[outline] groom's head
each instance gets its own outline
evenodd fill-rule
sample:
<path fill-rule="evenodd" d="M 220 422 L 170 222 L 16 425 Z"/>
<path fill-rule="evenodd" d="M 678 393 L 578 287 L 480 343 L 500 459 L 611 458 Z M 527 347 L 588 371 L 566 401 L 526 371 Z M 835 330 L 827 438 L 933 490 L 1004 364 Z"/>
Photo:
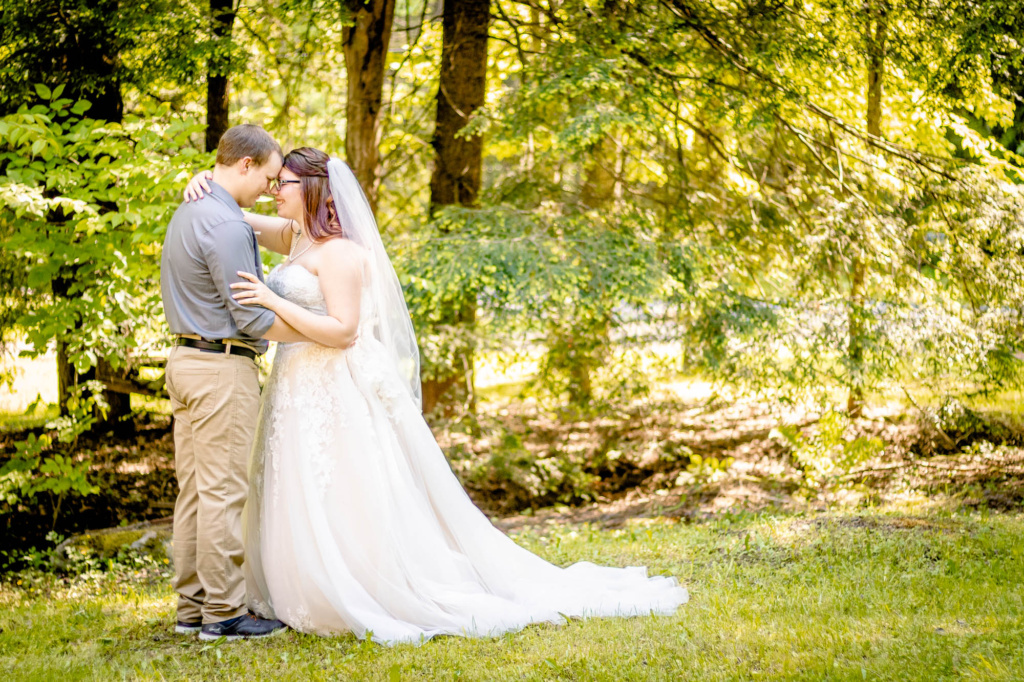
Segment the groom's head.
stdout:
<path fill-rule="evenodd" d="M 260 195 L 267 192 L 271 181 L 276 178 L 282 166 L 282 151 L 280 146 L 262 127 L 251 124 L 243 124 L 232 127 L 223 134 L 218 145 L 214 173 L 214 181 L 223 186 L 242 207 L 252 207 Z"/>

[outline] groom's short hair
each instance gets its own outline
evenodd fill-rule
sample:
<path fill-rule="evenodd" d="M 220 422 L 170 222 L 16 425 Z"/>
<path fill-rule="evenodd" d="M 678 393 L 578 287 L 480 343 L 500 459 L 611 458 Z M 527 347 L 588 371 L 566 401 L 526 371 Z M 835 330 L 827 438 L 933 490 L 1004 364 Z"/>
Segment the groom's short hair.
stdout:
<path fill-rule="evenodd" d="M 266 130 L 256 124 L 241 124 L 230 128 L 223 135 L 218 144 L 215 164 L 229 166 L 233 165 L 245 157 L 250 157 L 257 166 L 261 166 L 267 162 L 273 153 L 283 157 L 282 149 Z"/>

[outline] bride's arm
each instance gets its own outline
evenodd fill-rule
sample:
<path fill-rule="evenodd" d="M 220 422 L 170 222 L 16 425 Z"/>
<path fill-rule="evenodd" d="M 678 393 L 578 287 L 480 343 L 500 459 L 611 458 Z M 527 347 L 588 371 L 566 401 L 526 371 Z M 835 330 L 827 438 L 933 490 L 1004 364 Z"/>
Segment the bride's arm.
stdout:
<path fill-rule="evenodd" d="M 358 327 L 362 281 L 362 259 L 358 247 L 345 239 L 332 239 L 321 246 L 324 266 L 319 269 L 318 277 L 327 306 L 327 315 L 316 314 L 278 296 L 254 276 L 240 271 L 238 275 L 249 281 L 232 284 L 232 288 L 238 290 L 233 296 L 238 302 L 247 305 L 261 305 L 273 311 L 284 321 L 302 335 L 321 345 L 338 348 L 347 348 L 355 341 Z"/>
<path fill-rule="evenodd" d="M 244 218 L 253 228 L 260 246 L 285 255 L 289 255 L 295 228 L 293 220 L 279 217 L 251 213 L 243 210 Z"/>
<path fill-rule="evenodd" d="M 244 218 L 253 228 L 260 246 L 285 255 L 289 254 L 293 236 L 295 234 L 294 221 L 276 216 L 269 216 L 243 211 Z M 209 183 L 213 176 L 212 171 L 207 170 L 198 172 L 187 184 L 183 192 L 185 202 L 197 201 L 211 191 Z"/>

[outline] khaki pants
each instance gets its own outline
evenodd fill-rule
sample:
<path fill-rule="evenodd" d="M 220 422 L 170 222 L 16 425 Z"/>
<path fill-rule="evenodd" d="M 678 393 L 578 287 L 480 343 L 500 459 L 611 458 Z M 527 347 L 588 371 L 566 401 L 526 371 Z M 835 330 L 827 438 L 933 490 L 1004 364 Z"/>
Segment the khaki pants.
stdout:
<path fill-rule="evenodd" d="M 200 351 L 189 347 L 176 346 L 171 351 L 166 367 L 166 382 L 174 417 L 175 464 L 179 490 L 174 512 L 173 553 L 176 574 L 173 585 L 178 594 L 177 616 L 180 621 L 212 623 L 227 620 L 246 613 L 246 589 L 243 573 L 242 513 L 248 490 L 248 462 L 255 433 L 259 406 L 258 370 L 254 361 L 247 357 Z"/>

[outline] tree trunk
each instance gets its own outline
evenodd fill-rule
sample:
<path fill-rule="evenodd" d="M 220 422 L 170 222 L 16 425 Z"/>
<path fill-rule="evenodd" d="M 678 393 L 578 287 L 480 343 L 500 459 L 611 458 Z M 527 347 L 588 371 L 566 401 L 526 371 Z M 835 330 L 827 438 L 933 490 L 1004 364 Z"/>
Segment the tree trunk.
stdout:
<path fill-rule="evenodd" d="M 486 88 L 487 49 L 490 0 L 465 0 L 444 3 L 442 59 L 437 100 L 436 125 L 432 143 L 435 153 L 435 162 L 430 185 L 431 192 L 430 209 L 432 214 L 441 206 L 457 204 L 467 206 L 476 205 L 481 185 L 483 139 L 479 136 L 457 138 L 456 134 L 467 125 L 473 112 L 484 104 Z"/>
<path fill-rule="evenodd" d="M 99 31 L 87 35 L 88 41 L 77 43 L 78 50 L 64 61 L 67 67 L 88 75 L 96 84 L 91 93 L 68 91 L 65 96 L 71 98 L 85 98 L 93 103 L 87 115 L 95 119 L 118 123 L 123 120 L 123 99 L 116 71 L 119 55 L 109 36 Z M 75 386 L 96 378 L 96 368 L 91 368 L 81 375 L 77 372 L 70 360 L 64 339 L 58 337 L 56 341 L 58 380 L 58 403 L 62 415 L 68 415 L 68 401 Z M 131 411 L 127 400 L 106 391 L 104 396 L 111 408 L 103 420 L 98 413 L 98 428 L 114 423 L 126 423 Z M 69 265 L 61 270 L 51 285 L 54 296 L 59 299 L 69 299 L 75 295 L 70 292 L 70 287 L 78 278 L 76 265 Z M 116 16 L 119 2 L 99 3 L 108 17 Z M 56 222 L 64 222 L 69 218 L 65 214 L 53 217 Z M 84 322 L 78 318 L 75 322 L 75 331 L 80 331 Z M 86 34 L 75 28 L 74 32 L 84 38 Z M 108 210 L 116 210 L 116 206 L 112 204 Z"/>
<path fill-rule="evenodd" d="M 864 405 L 865 366 L 864 337 L 865 332 L 864 307 L 864 291 L 866 275 L 865 255 L 863 251 L 863 244 L 855 244 L 852 266 L 849 305 L 849 331 L 848 358 L 851 377 L 851 382 L 847 405 L 847 413 L 852 418 L 861 417 Z M 884 0 L 877 0 L 867 5 L 868 17 L 866 30 L 867 64 L 867 114 L 866 125 L 868 135 L 881 136 L 881 119 L 888 19 Z"/>
<path fill-rule="evenodd" d="M 216 44 L 208 64 L 207 89 L 207 125 L 205 141 L 206 151 L 210 152 L 216 149 L 222 136 L 229 126 L 230 57 L 229 52 L 232 29 L 235 13 L 233 9 L 233 0 L 210 0 L 209 6 L 210 12 L 211 28 Z"/>
<path fill-rule="evenodd" d="M 354 25 L 344 27 L 342 37 L 347 76 L 346 141 L 346 154 L 348 162 L 365 193 L 372 210 L 376 213 L 380 180 L 379 151 L 381 129 L 380 120 L 384 80 L 396 0 L 345 0 L 354 20 Z"/>
<path fill-rule="evenodd" d="M 481 190 L 483 143 L 481 136 L 457 137 L 457 133 L 468 124 L 471 116 L 485 101 L 490 0 L 465 0 L 444 2 L 441 69 L 438 89 L 435 131 L 432 141 L 435 156 L 430 185 L 430 215 L 434 216 L 439 208 L 450 205 L 475 206 Z M 457 404 L 465 404 L 470 411 L 476 407 L 473 386 L 474 351 L 472 332 L 476 315 L 475 292 L 467 291 L 462 299 L 450 303 L 442 317 L 442 324 L 456 326 L 466 333 L 458 334 L 455 364 L 423 383 L 424 411 L 430 412 L 440 407 L 449 415 Z"/>

